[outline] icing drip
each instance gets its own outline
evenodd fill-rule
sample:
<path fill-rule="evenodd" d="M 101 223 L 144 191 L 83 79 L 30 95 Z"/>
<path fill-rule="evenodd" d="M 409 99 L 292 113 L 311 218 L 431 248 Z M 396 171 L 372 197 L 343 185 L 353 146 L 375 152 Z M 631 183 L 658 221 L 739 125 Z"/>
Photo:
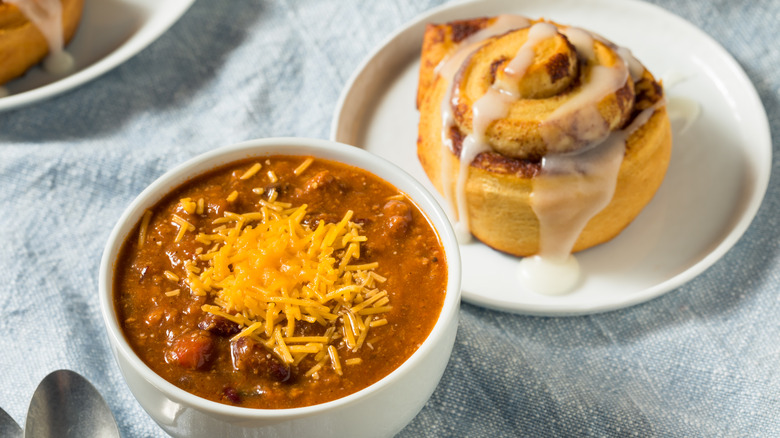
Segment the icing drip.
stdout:
<path fill-rule="evenodd" d="M 584 61 L 595 59 L 595 54 L 593 46 L 594 39 L 609 47 L 613 48 L 628 66 L 631 77 L 635 81 L 641 78 L 645 70 L 644 66 L 634 56 L 630 49 L 620 46 L 616 46 L 611 42 L 594 33 L 584 29 L 573 27 L 569 27 L 561 31 L 576 48 L 578 53 Z"/>
<path fill-rule="evenodd" d="M 599 112 L 597 105 L 605 96 L 618 90 L 625 84 L 628 77 L 628 72 L 624 63 L 620 62 L 615 67 L 593 66 L 584 86 L 569 100 L 555 110 L 546 121 L 542 122 L 540 126 L 542 135 L 548 148 L 549 153 L 558 153 L 571 148 L 572 144 L 584 142 L 592 146 L 605 140 L 610 133 L 610 128 Z"/>
<path fill-rule="evenodd" d="M 612 135 L 598 147 L 593 147 L 584 152 L 571 154 L 549 155 L 543 158 L 542 171 L 535 181 L 531 195 L 531 205 L 540 222 L 540 256 L 557 260 L 563 260 L 570 254 L 576 240 L 589 220 L 605 207 L 613 197 L 618 173 L 625 151 L 625 137 L 622 133 Z M 566 190 L 561 190 L 561 178 L 565 178 Z"/>
<path fill-rule="evenodd" d="M 452 113 L 454 77 L 468 56 L 486 40 L 492 37 L 514 30 L 529 27 L 531 22 L 525 17 L 513 15 L 500 15 L 492 25 L 478 31 L 461 41 L 457 50 L 450 56 L 438 64 L 435 70 L 447 83 L 447 89 L 441 104 L 442 124 L 442 144 L 445 150 L 454 151 L 454 147 L 450 135 L 450 131 L 456 122 Z M 471 239 L 468 224 L 459 219 L 465 217 L 461 211 L 462 204 L 465 208 L 465 202 L 457 202 L 459 220 L 455 222 L 455 231 L 460 243 L 468 243 Z M 443 153 L 442 166 L 442 183 L 445 199 L 452 205 L 454 196 L 449 191 L 451 170 L 449 166 L 449 161 L 445 159 Z M 462 152 L 475 154 L 468 160 L 464 171 L 463 163 L 464 159 L 462 154 L 459 175 L 463 174 L 468 170 L 468 165 L 478 155 L 477 146 L 473 146 L 466 152 L 465 140 Z M 465 192 L 465 181 L 458 180 L 455 193 Z M 487 105 L 483 111 L 489 111 Z"/>
<path fill-rule="evenodd" d="M 49 72 L 56 75 L 62 75 L 71 71 L 74 66 L 74 61 L 71 55 L 64 50 L 64 42 L 62 22 L 62 5 L 60 0 L 4 0 L 8 3 L 13 4 L 24 14 L 26 18 L 38 28 L 43 35 L 49 48 L 49 53 L 43 63 L 43 67 Z"/>
<path fill-rule="evenodd" d="M 625 129 L 613 132 L 606 140 L 596 147 L 572 154 L 551 155 L 543 159 L 543 173 L 535 182 L 530 202 L 540 222 L 540 248 L 539 255 L 524 258 L 519 265 L 519 275 L 529 289 L 543 294 L 554 295 L 566 293 L 575 286 L 579 278 L 579 265 L 571 251 L 578 237 L 590 219 L 607 206 L 614 195 L 618 175 L 629 136 L 647 122 L 654 112 L 666 103 L 662 100 L 641 112 Z M 565 191 L 549 177 L 560 177 L 567 177 Z"/>
<path fill-rule="evenodd" d="M 593 38 L 591 33 L 582 29 L 574 27 L 570 27 L 561 30 L 561 31 L 575 48 L 580 59 L 585 61 L 589 61 L 595 59 L 595 53 L 593 47 Z"/>
<path fill-rule="evenodd" d="M 548 23 L 537 23 L 530 28 L 527 41 L 521 46 L 516 55 L 504 69 L 506 76 L 514 81 L 496 81 L 481 98 L 476 101 L 472 107 L 473 115 L 473 133 L 467 135 L 462 144 L 455 195 L 458 212 L 458 222 L 456 226 L 459 230 L 459 235 L 464 235 L 463 231 L 468 232 L 469 226 L 467 207 L 465 196 L 465 186 L 469 166 L 476 156 L 491 149 L 485 137 L 486 132 L 491 123 L 506 116 L 511 105 L 520 98 L 517 87 L 517 83 L 522 77 L 529 66 L 533 63 L 535 46 L 545 39 L 553 37 L 557 34 L 556 28 Z"/>
<path fill-rule="evenodd" d="M 618 55 L 620 56 L 629 67 L 629 71 L 632 78 L 635 81 L 639 80 L 642 76 L 645 69 L 643 65 L 634 57 L 632 53 L 628 48 L 622 47 L 618 47 L 617 50 Z"/>
<path fill-rule="evenodd" d="M 601 145 L 577 153 L 550 155 L 543 159 L 542 174 L 535 182 L 531 200 L 531 205 L 540 221 L 540 256 L 561 261 L 569 255 L 576 240 L 590 219 L 607 206 L 614 194 L 618 173 L 625 154 L 626 141 L 633 132 L 644 124 L 664 101 L 660 102 L 641 112 L 627 128 L 613 132 Z M 560 186 L 552 181 L 552 177 L 559 177 L 564 174 L 571 179 L 566 181 L 567 190 L 560 190 Z"/>
<path fill-rule="evenodd" d="M 530 21 L 524 17 L 512 15 L 500 15 L 493 24 L 471 35 L 460 42 L 459 47 L 450 57 L 446 58 L 436 66 L 435 72 L 441 76 L 449 85 L 441 106 L 442 116 L 442 141 L 453 151 L 452 141 L 448 134 L 455 121 L 452 112 L 452 87 L 454 77 L 468 56 L 486 40 L 492 37 L 514 30 L 530 26 Z"/>
<path fill-rule="evenodd" d="M 529 30 L 527 41 L 521 46 L 516 55 L 507 65 L 504 69 L 505 77 L 511 80 L 501 79 L 497 80 L 494 86 L 511 95 L 516 100 L 520 98 L 518 87 L 519 82 L 525 74 L 529 66 L 533 63 L 535 54 L 534 47 L 546 39 L 554 37 L 557 33 L 556 27 L 549 23 L 541 22 L 533 25 Z M 501 118 L 507 113 L 505 111 Z"/>

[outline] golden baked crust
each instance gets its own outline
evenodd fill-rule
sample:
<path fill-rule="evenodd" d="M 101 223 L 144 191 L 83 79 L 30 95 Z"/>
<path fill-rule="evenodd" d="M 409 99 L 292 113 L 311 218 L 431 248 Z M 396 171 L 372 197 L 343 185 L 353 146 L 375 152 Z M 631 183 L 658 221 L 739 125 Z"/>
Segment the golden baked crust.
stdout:
<path fill-rule="evenodd" d="M 555 88 L 553 94 L 532 95 L 526 99 L 530 109 L 524 118 L 514 117 L 512 110 L 507 118 L 492 123 L 485 133 L 492 150 L 478 154 L 469 166 L 465 184 L 465 194 L 470 232 L 477 238 L 495 249 L 519 256 L 533 255 L 539 253 L 539 222 L 529 200 L 548 145 L 539 132 L 539 127 L 556 107 L 546 107 L 573 90 L 586 75 L 579 74 L 571 83 Z M 459 41 L 495 22 L 496 18 L 481 18 L 442 24 L 428 24 L 423 41 L 417 100 L 420 117 L 418 137 L 418 158 L 436 188 L 457 208 L 454 192 L 460 165 L 461 142 L 471 131 L 471 114 L 474 98 L 481 97 L 488 85 L 483 79 L 474 91 L 461 92 L 463 87 L 474 86 L 460 83 L 472 70 L 488 74 L 494 81 L 496 68 L 489 65 L 505 61 L 506 55 L 495 57 L 480 53 L 505 49 L 479 48 L 466 62 L 476 61 L 479 65 L 463 67 L 455 80 L 455 89 L 461 89 L 453 112 L 457 122 L 451 127 L 452 150 L 442 146 L 442 102 L 450 84 L 437 73 L 436 67 L 457 49 Z M 579 251 L 612 239 L 632 221 L 652 198 L 663 180 L 671 154 L 671 130 L 665 106 L 659 105 L 647 122 L 628 137 L 614 195 L 608 206 L 591 219 L 575 243 L 573 251 Z M 663 98 L 663 89 L 645 69 L 640 78 L 629 79 L 625 87 L 599 104 L 598 108 L 613 132 L 626 126 L 643 110 L 655 105 Z M 533 62 L 535 66 L 546 69 L 549 76 L 555 76 L 559 69 L 565 70 L 571 67 L 558 56 L 558 61 Z M 605 41 L 596 41 L 596 51 L 613 52 L 614 47 Z M 552 177 L 552 182 L 566 188 L 568 176 Z M 526 31 L 512 31 L 514 38 L 526 38 Z M 510 36 L 503 35 L 490 39 L 497 42 Z M 553 44 L 562 45 L 561 38 L 556 38 Z M 516 52 L 517 42 L 511 46 Z M 546 91 L 552 87 L 542 86 Z"/>
<path fill-rule="evenodd" d="M 22 75 L 31 67 L 42 61 L 49 51 L 48 45 L 42 34 L 34 24 L 29 21 L 15 5 L 0 0 L 0 85 Z M 81 18 L 83 4 L 83 0 L 62 0 L 63 9 L 62 11 L 64 40 L 66 44 L 71 40 L 75 33 Z"/>

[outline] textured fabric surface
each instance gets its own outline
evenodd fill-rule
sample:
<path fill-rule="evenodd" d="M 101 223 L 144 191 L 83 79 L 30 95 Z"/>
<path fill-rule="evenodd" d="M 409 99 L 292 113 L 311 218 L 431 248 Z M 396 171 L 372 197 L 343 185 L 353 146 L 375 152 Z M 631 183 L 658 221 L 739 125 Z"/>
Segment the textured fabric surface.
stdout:
<path fill-rule="evenodd" d="M 165 435 L 132 397 L 110 352 L 98 306 L 97 274 L 100 257 L 111 227 L 132 199 L 167 169 L 211 148 L 253 138 L 276 136 L 327 137 L 337 98 L 349 76 L 375 45 L 414 16 L 442 2 L 438 0 L 234 0 L 230 2 L 199 0 L 168 32 L 128 62 L 76 90 L 35 105 L 0 114 L 0 406 L 22 424 L 33 392 L 42 378 L 54 369 L 69 368 L 84 374 L 106 398 L 125 437 L 159 437 Z M 421 413 L 401 432 L 400 436 L 644 436 L 780 436 L 780 251 L 777 234 L 780 211 L 780 185 L 775 175 L 757 217 L 740 242 L 709 270 L 680 288 L 650 302 L 627 309 L 591 316 L 556 318 L 518 316 L 463 304 L 456 346 L 441 383 Z M 705 30 L 735 56 L 757 88 L 769 117 L 774 139 L 780 137 L 780 48 L 776 41 L 776 26 L 780 19 L 780 2 L 774 0 L 746 2 L 653 0 Z"/>

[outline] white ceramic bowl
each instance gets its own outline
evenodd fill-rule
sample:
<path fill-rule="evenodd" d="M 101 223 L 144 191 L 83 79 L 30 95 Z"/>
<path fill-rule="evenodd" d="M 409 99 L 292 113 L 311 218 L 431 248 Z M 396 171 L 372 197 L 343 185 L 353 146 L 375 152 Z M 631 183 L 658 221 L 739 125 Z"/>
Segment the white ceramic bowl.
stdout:
<path fill-rule="evenodd" d="M 456 336 L 460 298 L 461 266 L 456 239 L 444 212 L 426 189 L 401 169 L 387 161 L 358 148 L 324 140 L 297 138 L 272 138 L 250 141 L 214 150 L 189 160 L 160 177 L 138 196 L 122 215 L 109 238 L 102 258 L 99 275 L 100 305 L 113 353 L 132 393 L 151 417 L 170 435 L 185 437 L 312 436 L 364 437 L 393 436 L 414 418 L 432 394 L 446 367 Z M 180 389 L 156 374 L 136 356 L 122 333 L 113 305 L 113 277 L 115 265 L 122 244 L 145 210 L 151 207 L 172 189 L 192 178 L 216 167 L 246 158 L 279 155 L 309 155 L 341 162 L 364 169 L 391 183 L 414 200 L 437 229 L 448 261 L 448 285 L 442 311 L 431 333 L 418 350 L 396 370 L 369 387 L 340 399 L 308 407 L 275 410 L 242 408 L 206 400 Z"/>

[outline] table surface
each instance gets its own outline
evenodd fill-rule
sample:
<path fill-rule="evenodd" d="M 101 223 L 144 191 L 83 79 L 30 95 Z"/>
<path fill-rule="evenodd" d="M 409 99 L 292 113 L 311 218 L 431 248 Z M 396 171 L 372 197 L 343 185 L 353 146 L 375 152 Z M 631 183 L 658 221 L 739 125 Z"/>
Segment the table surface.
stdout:
<path fill-rule="evenodd" d="M 239 0 L 224 2 L 200 0 L 166 33 L 140 53 L 103 76 L 66 94 L 0 115 L 0 401 L 0 406 L 21 424 L 39 380 L 55 369 L 68 368 L 84 374 L 105 396 L 125 437 L 166 436 L 134 400 L 109 350 L 97 299 L 97 268 L 108 234 L 123 210 L 142 189 L 172 166 L 215 147 L 258 137 L 293 136 L 327 138 L 337 99 L 351 73 L 376 45 L 415 16 L 443 2 L 438 0 Z M 401 432 L 399 436 L 780 436 L 780 282 L 780 252 L 777 234 L 780 203 L 778 180 L 773 177 L 760 212 L 740 242 L 712 267 L 687 284 L 645 304 L 603 314 L 560 318 L 523 316 L 463 305 L 454 352 L 439 386 L 419 415 Z M 780 137 L 780 49 L 776 35 L 780 4 L 777 0 L 746 2 L 653 0 L 707 32 L 736 58 L 756 87 L 766 109 L 774 138 Z"/>

